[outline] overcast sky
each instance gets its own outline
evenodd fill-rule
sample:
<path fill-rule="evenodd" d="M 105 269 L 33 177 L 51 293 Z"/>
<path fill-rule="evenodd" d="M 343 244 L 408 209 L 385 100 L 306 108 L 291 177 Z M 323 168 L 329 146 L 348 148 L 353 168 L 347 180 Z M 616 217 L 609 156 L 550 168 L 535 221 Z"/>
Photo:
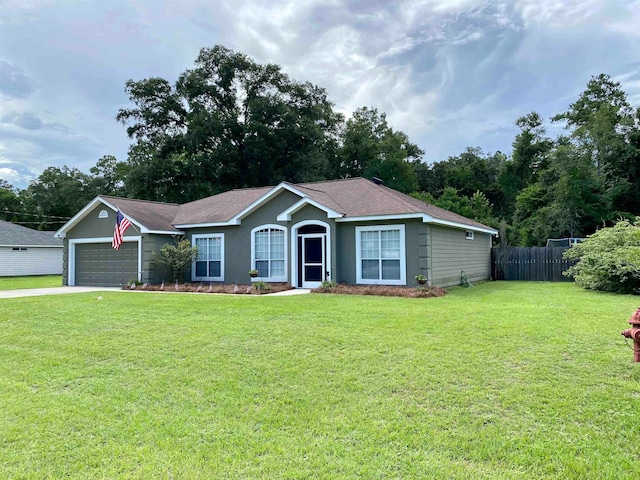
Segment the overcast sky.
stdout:
<path fill-rule="evenodd" d="M 130 143 L 123 126 L 114 120 L 118 110 L 129 103 L 124 91 L 125 80 L 160 76 L 174 83 L 180 73 L 192 66 L 200 48 L 220 44 L 253 57 L 259 63 L 276 63 L 295 80 L 309 81 L 325 88 L 338 110 L 348 115 L 361 105 L 385 111 L 391 126 L 408 134 L 411 140 L 426 151 L 426 162 L 439 161 L 462 152 L 468 146 L 479 146 L 486 152 L 510 152 L 516 118 L 535 109 L 547 119 L 573 103 L 592 75 L 607 73 L 621 83 L 634 107 L 640 105 L 640 0 L 518 0 L 506 1 L 436 0 L 396 1 L 374 0 L 253 0 L 249 1 L 179 0 L 83 0 L 0 0 L 0 177 L 23 189 L 48 166 L 74 166 L 87 173 L 100 157 L 109 153 L 124 161 Z"/>

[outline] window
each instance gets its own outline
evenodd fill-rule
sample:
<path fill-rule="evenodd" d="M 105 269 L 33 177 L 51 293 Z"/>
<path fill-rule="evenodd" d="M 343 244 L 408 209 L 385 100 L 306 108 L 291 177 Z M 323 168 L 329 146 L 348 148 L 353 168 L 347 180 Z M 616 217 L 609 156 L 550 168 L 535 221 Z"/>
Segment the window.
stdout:
<path fill-rule="evenodd" d="M 406 285 L 405 229 L 404 225 L 356 227 L 356 283 L 363 284 Z"/>
<path fill-rule="evenodd" d="M 258 270 L 258 275 L 255 280 L 264 281 L 287 282 L 286 267 L 286 228 L 275 225 L 265 225 L 252 230 L 252 269 Z"/>
<path fill-rule="evenodd" d="M 474 240 L 474 232 L 472 231 L 467 230 L 466 232 L 465 230 L 465 238 L 468 240 Z"/>
<path fill-rule="evenodd" d="M 197 256 L 193 264 L 192 276 L 194 280 L 224 281 L 224 234 L 198 234 L 192 236 L 192 244 L 198 248 Z"/>
<path fill-rule="evenodd" d="M 101 210 L 99 213 L 99 219 L 103 219 L 108 218 L 108 212 L 105 210 Z"/>

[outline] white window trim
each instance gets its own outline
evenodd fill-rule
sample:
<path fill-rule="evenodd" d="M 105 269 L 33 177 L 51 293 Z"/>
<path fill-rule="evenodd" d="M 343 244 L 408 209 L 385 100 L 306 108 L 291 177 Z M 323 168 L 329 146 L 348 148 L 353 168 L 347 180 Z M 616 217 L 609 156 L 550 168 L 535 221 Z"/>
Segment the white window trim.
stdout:
<path fill-rule="evenodd" d="M 99 213 L 98 218 L 101 219 L 105 219 L 109 218 L 109 217 L 108 213 L 106 209 L 102 209 Z"/>
<path fill-rule="evenodd" d="M 373 285 L 397 285 L 402 286 L 406 285 L 406 259 L 405 236 L 405 225 L 399 224 L 397 225 L 383 225 L 361 226 L 355 228 L 356 258 L 356 284 Z M 362 278 L 362 263 L 361 240 L 361 232 L 366 231 L 378 231 L 382 230 L 400 230 L 400 280 L 387 280 L 381 279 L 377 280 L 365 279 Z"/>
<path fill-rule="evenodd" d="M 225 265 L 225 244 L 224 233 L 219 233 L 215 233 L 197 234 L 192 234 L 192 246 L 196 246 L 195 240 L 201 238 L 221 238 L 221 276 L 217 277 L 201 276 L 203 277 L 196 276 L 196 260 L 193 261 L 192 266 L 192 281 L 224 281 Z"/>
<path fill-rule="evenodd" d="M 277 277 L 272 276 L 268 277 L 259 277 L 251 278 L 252 282 L 258 281 L 273 282 L 287 282 L 288 260 L 288 234 L 287 227 L 276 224 L 266 224 L 253 228 L 251 231 L 251 259 L 250 270 L 257 269 L 255 265 L 255 233 L 262 230 L 269 229 L 274 229 L 283 231 L 284 235 L 284 275 Z"/>
<path fill-rule="evenodd" d="M 466 230 L 465 233 L 465 239 L 468 240 L 474 240 L 474 232 L 470 230 Z"/>

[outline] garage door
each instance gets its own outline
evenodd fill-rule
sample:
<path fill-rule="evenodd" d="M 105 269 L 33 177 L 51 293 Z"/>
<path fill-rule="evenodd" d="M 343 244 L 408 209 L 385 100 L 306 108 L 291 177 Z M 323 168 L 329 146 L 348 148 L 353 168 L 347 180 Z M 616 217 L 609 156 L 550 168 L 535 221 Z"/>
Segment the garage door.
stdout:
<path fill-rule="evenodd" d="M 121 246 L 119 251 L 114 250 L 109 243 L 91 243 L 75 245 L 75 285 L 84 286 L 119 286 L 127 284 L 130 280 L 138 280 L 138 242 L 125 242 Z"/>

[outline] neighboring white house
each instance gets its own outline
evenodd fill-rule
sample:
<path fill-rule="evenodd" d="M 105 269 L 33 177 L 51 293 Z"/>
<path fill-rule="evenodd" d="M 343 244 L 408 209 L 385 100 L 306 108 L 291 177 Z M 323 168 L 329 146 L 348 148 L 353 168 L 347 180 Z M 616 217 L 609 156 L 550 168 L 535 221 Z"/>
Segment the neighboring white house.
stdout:
<path fill-rule="evenodd" d="M 54 237 L 54 232 L 42 232 L 8 222 L 0 220 L 0 276 L 57 275 L 63 272 L 63 241 Z"/>

